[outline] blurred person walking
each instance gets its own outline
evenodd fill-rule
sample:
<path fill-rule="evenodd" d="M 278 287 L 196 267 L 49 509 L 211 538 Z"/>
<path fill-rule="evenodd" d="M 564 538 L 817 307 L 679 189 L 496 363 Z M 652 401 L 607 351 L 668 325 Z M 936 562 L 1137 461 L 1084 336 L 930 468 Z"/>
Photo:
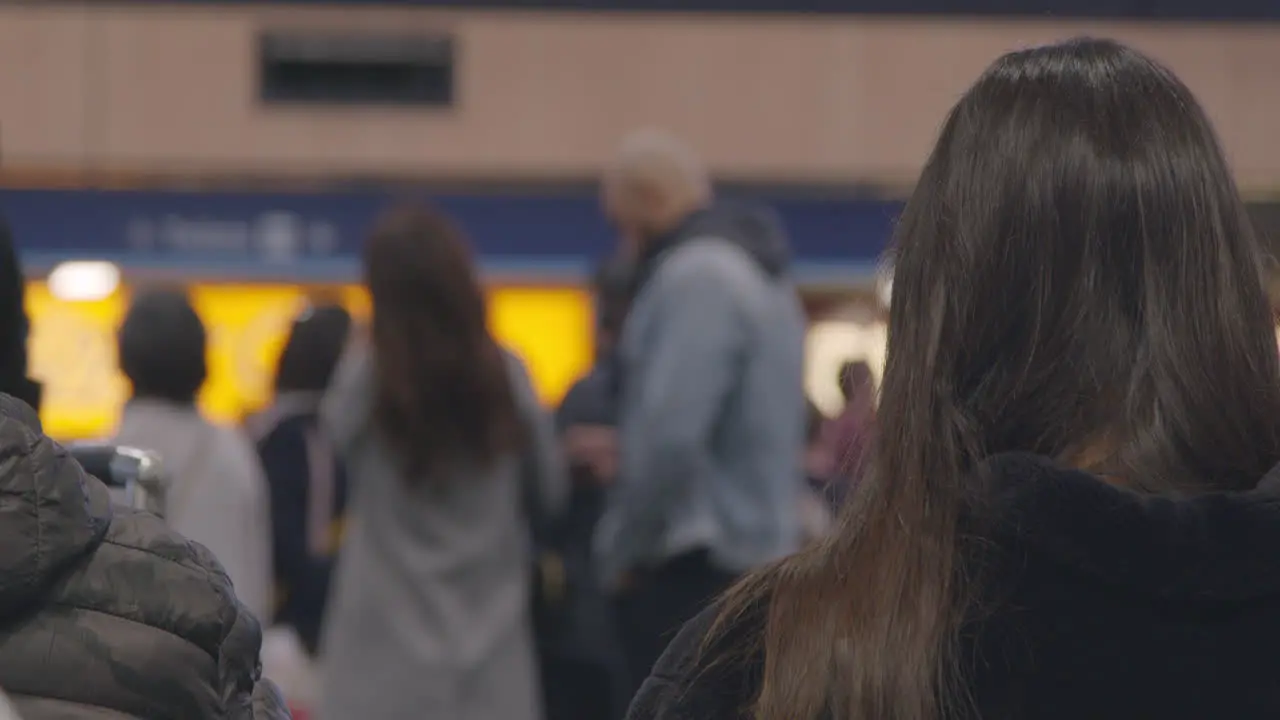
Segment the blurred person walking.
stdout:
<path fill-rule="evenodd" d="M 565 395 L 556 414 L 557 426 L 563 436 L 570 464 L 591 471 L 596 488 L 601 488 L 611 482 L 616 472 L 617 453 L 616 430 L 618 415 L 618 399 L 616 391 L 618 375 L 618 344 L 632 293 L 634 277 L 633 264 L 624 258 L 613 258 L 600 265 L 593 280 L 596 317 L 595 346 L 595 361 L 590 371 L 571 386 Z M 603 502 L 603 492 L 591 494 Z"/>
<path fill-rule="evenodd" d="M 352 327 L 350 314 L 339 305 L 307 307 L 293 322 L 276 367 L 274 382 L 275 396 L 271 407 L 249 421 L 270 492 L 274 580 L 277 595 L 272 623 L 293 628 L 310 656 L 317 654 L 320 630 L 329 591 L 330 577 L 338 549 L 347 496 L 346 471 L 319 419 L 320 406 Z"/>
<path fill-rule="evenodd" d="M 0 340 L 0 393 L 8 394 L 39 410 L 42 392 L 42 385 L 28 376 L 28 354 L 27 345 L 30 333 L 30 321 L 25 309 L 25 278 L 10 228 L 4 219 L 0 217 L 0 289 L 0 322 L 6 333 Z"/>
<path fill-rule="evenodd" d="M 607 720 L 621 717 L 631 696 L 611 607 L 592 566 L 592 538 L 605 508 L 608 490 L 616 478 L 618 462 L 617 431 L 617 400 L 614 390 L 616 347 L 631 293 L 631 262 L 615 257 L 602 264 L 593 278 L 596 321 L 594 366 L 568 390 L 554 417 L 571 477 L 571 497 L 563 517 L 555 524 L 549 540 L 563 560 L 566 579 L 559 604 L 542 610 L 538 619 L 548 720 Z"/>
<path fill-rule="evenodd" d="M 264 673 L 278 684 L 296 714 L 315 706 L 318 690 L 314 665 L 346 508 L 347 486 L 345 469 L 319 419 L 320 405 L 352 328 L 351 316 L 338 304 L 305 308 L 293 322 L 275 370 L 273 404 L 246 423 L 255 440 L 270 492 L 275 597 L 271 627 L 265 632 L 262 652 Z"/>
<path fill-rule="evenodd" d="M 182 718 L 186 720 L 286 720 L 290 716 L 273 684 L 259 677 L 258 662 L 261 635 L 258 623 L 241 602 L 219 563 L 206 548 L 175 533 L 161 518 L 112 503 L 109 489 L 43 433 L 35 411 L 11 397 L 0 394 L 0 451 L 6 459 L 0 469 L 0 598 L 0 685 L 25 720 L 74 720 Z"/>
<path fill-rule="evenodd" d="M 788 278 L 789 248 L 777 216 L 766 208 L 715 202 L 709 177 L 691 150 L 668 135 L 647 131 L 628 136 L 605 175 L 602 190 L 606 213 L 619 230 L 636 262 L 633 297 L 618 350 L 620 465 L 597 535 L 598 564 L 605 580 L 618 594 L 618 617 L 633 683 L 638 686 L 675 631 L 743 572 L 797 550 L 801 539 L 799 506 L 804 488 L 805 401 L 802 387 L 804 316 L 794 284 Z"/>
<path fill-rule="evenodd" d="M 1280 536 L 1280 367 L 1259 248 L 1209 120 L 1187 87 L 1155 61 L 1115 42 L 1084 39 L 1012 52 L 996 60 L 952 110 L 897 227 L 886 367 L 870 473 L 854 492 L 837 537 L 752 575 L 678 637 L 631 710 L 633 720 L 756 718 L 760 720 L 936 720 L 944 718 L 1267 720 L 1280 716 Z"/>
<path fill-rule="evenodd" d="M 843 483 L 839 482 L 836 473 L 836 465 L 823 433 L 830 421 L 811 400 L 806 399 L 807 410 L 806 431 L 806 444 L 802 464 L 805 475 L 806 487 L 811 497 L 818 499 L 827 511 L 828 520 L 838 512 L 843 500 L 841 496 Z M 829 529 L 829 523 L 824 530 Z"/>
<path fill-rule="evenodd" d="M 855 487 L 865 472 L 876 422 L 875 385 L 869 365 L 863 361 L 852 361 L 841 364 L 837 382 L 846 404 L 837 417 L 828 421 L 823 430 L 823 442 L 833 463 L 831 483 L 827 493 L 837 505 L 842 504 L 850 489 Z"/>
<path fill-rule="evenodd" d="M 120 367 L 132 386 L 132 398 L 126 403 L 114 443 L 158 452 L 170 482 L 165 499 L 165 520 L 177 532 L 207 547 L 223 566 L 234 585 L 237 597 L 264 624 L 271 618 L 272 557 L 269 497 L 259 458 L 251 441 L 239 430 L 214 424 L 205 418 L 196 405 L 197 396 L 206 379 L 206 329 L 184 292 L 160 290 L 140 293 L 129 307 L 117 338 Z"/>
<path fill-rule="evenodd" d="M 364 274 L 373 302 L 372 338 L 353 345 L 341 364 L 321 416 L 348 467 L 353 501 L 323 634 L 320 717 L 324 719 L 538 720 L 542 714 L 531 619 L 532 550 L 530 516 L 546 517 L 560 509 L 568 489 L 551 424 L 542 411 L 523 365 L 501 349 L 487 329 L 484 295 L 466 244 L 448 220 L 429 211 L 409 209 L 390 214 L 377 224 L 364 250 Z"/>

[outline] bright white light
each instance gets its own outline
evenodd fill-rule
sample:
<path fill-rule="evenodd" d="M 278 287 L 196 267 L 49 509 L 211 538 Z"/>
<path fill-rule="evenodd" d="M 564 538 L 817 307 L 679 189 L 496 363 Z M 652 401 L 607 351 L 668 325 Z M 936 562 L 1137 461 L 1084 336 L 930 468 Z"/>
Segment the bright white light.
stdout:
<path fill-rule="evenodd" d="M 103 261 L 69 261 L 56 266 L 49 275 L 47 281 L 48 289 L 53 296 L 64 301 L 92 301 L 101 300 L 111 296 L 120 285 L 120 270 L 115 264 Z"/>
<path fill-rule="evenodd" d="M 842 409 L 844 402 L 838 383 L 839 369 L 844 362 L 859 360 L 867 362 L 877 383 L 883 371 L 887 336 L 885 324 L 879 322 L 867 324 L 837 320 L 823 320 L 811 325 L 806 338 L 805 388 L 808 395 L 825 414 L 833 417 Z"/>

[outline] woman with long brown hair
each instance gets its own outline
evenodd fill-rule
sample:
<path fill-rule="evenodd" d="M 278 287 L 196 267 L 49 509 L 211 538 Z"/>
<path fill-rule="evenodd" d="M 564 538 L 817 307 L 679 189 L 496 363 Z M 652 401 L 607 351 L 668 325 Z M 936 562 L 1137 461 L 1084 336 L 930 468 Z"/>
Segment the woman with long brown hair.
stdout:
<path fill-rule="evenodd" d="M 390 214 L 375 227 L 364 252 L 365 281 L 373 299 L 372 337 L 348 350 L 321 413 L 347 465 L 352 502 L 322 639 L 321 717 L 327 720 L 424 718 L 492 720 L 538 720 L 540 703 L 530 617 L 531 562 L 529 505 L 546 512 L 560 505 L 567 489 L 549 419 L 544 417 L 522 365 L 500 347 L 487 329 L 484 297 L 468 249 L 457 230 L 443 216 L 412 208 Z"/>
<path fill-rule="evenodd" d="M 1210 123 L 1189 90 L 1161 65 L 1118 43 L 1084 39 L 1010 53 L 995 62 L 951 111 L 898 226 L 886 370 L 869 473 L 855 492 L 833 539 L 751 576 L 677 638 L 632 707 L 632 719 L 850 720 L 1280 718 L 1280 418 L 1280 366 L 1256 241 Z"/>

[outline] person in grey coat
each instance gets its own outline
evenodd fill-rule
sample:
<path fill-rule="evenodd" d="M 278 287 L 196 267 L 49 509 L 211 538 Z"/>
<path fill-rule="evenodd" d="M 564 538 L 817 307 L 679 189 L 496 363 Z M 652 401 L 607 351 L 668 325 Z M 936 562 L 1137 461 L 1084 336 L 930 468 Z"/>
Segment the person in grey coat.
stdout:
<path fill-rule="evenodd" d="M 709 178 L 689 148 L 661 132 L 639 132 L 626 140 L 604 183 L 605 208 L 636 258 L 635 285 L 618 352 L 619 471 L 596 534 L 597 561 L 603 578 L 617 593 L 620 631 L 636 686 L 646 676 L 673 633 L 740 575 L 799 549 L 806 411 L 803 383 L 804 312 L 789 273 L 789 247 L 778 217 L 766 207 L 716 201 Z"/>
<path fill-rule="evenodd" d="M 568 489 L 550 419 L 544 416 L 522 365 L 502 350 L 487 330 L 484 297 L 464 241 L 444 218 L 423 210 L 402 210 L 382 219 L 367 242 L 364 257 L 365 279 L 373 300 L 373 324 L 368 339 L 354 338 L 322 407 L 322 419 L 347 466 L 351 497 L 345 543 L 340 553 L 321 641 L 319 718 L 330 720 L 540 720 L 542 710 L 531 620 L 532 544 L 526 497 L 550 513 L 562 506 Z"/>
<path fill-rule="evenodd" d="M 172 531 L 156 516 L 112 504 L 108 488 L 81 468 L 68 452 L 44 435 L 34 410 L 10 396 L 0 395 L 0 548 L 0 685 L 25 720 L 285 720 L 290 716 L 273 684 L 260 678 L 259 651 L 262 636 L 257 621 L 237 599 L 230 581 L 210 551 Z"/>

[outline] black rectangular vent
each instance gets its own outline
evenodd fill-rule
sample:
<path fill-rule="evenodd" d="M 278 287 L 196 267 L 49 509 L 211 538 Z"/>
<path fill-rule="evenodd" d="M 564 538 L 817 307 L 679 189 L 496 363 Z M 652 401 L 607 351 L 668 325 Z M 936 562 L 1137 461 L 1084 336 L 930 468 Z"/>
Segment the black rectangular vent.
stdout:
<path fill-rule="evenodd" d="M 452 105 L 454 97 L 454 39 L 446 34 L 406 35 L 295 32 L 266 32 L 259 39 L 260 88 L 263 101 L 270 104 L 387 105 L 446 107 Z"/>

